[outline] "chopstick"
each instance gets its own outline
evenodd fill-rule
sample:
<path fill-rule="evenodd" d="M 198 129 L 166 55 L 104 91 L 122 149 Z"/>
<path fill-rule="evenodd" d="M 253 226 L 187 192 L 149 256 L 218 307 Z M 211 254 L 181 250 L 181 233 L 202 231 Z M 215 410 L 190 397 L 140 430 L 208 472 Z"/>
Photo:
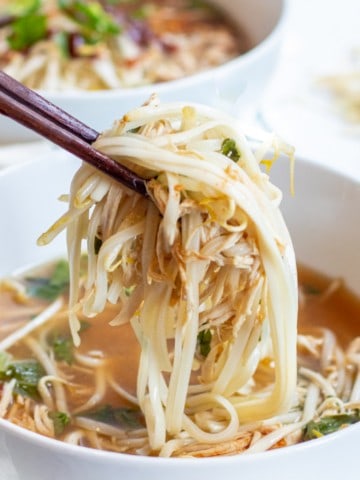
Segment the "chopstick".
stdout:
<path fill-rule="evenodd" d="M 0 70 L 0 113 L 9 117 L 46 138 L 109 176 L 131 189 L 142 195 L 147 197 L 146 180 L 124 166 L 95 149 L 90 145 L 98 138 L 99 133 L 35 92 L 29 89 Z"/>

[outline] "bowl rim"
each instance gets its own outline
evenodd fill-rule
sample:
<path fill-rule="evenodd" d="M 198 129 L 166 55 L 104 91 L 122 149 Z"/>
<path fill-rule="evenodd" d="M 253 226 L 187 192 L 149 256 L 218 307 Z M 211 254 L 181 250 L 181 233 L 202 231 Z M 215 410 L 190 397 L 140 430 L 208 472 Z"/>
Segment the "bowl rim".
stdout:
<path fill-rule="evenodd" d="M 273 457 L 277 458 L 289 454 L 300 454 L 314 448 L 320 449 L 328 444 L 335 442 L 341 443 L 355 431 L 360 435 L 360 422 L 320 438 L 277 449 L 249 454 L 240 454 L 228 456 L 209 457 L 203 458 L 177 458 L 153 457 L 93 449 L 88 447 L 70 444 L 54 438 L 50 438 L 24 428 L 0 417 L 0 438 L 4 437 L 6 445 L 6 434 L 31 443 L 35 446 L 48 450 L 53 451 L 57 454 L 68 454 L 86 460 L 101 460 L 113 464 L 125 464 L 129 466 L 137 465 L 160 468 L 164 466 L 176 467 L 182 465 L 200 466 L 209 461 L 220 466 L 235 464 L 239 466 L 255 461 L 267 460 Z M 297 161 L 305 164 L 305 168 L 312 167 L 319 170 L 327 172 L 354 185 L 360 186 L 360 172 L 356 175 L 346 171 L 342 171 L 334 166 L 320 163 L 313 159 L 298 156 Z M 23 168 L 30 168 L 34 165 L 44 163 L 48 160 L 40 158 L 32 162 L 10 166 L 0 171 L 0 180 L 6 179 L 7 175 L 15 174 Z M 65 157 L 75 160 L 69 154 Z"/>
<path fill-rule="evenodd" d="M 208 80 L 209 73 L 214 77 L 226 75 L 228 71 L 240 65 L 246 66 L 255 61 L 269 50 L 276 44 L 281 41 L 282 36 L 282 32 L 285 27 L 289 9 L 289 0 L 281 0 L 279 15 L 270 33 L 262 40 L 249 50 L 242 54 L 222 64 L 206 70 L 177 79 L 164 82 L 153 83 L 136 87 L 119 88 L 115 89 L 90 91 L 86 90 L 65 90 L 61 91 L 37 90 L 38 93 L 55 102 L 61 100 L 81 101 L 91 96 L 91 100 L 99 100 L 112 99 L 121 96 L 128 96 L 148 95 L 154 91 L 161 95 L 169 90 L 194 86 L 204 81 Z"/>

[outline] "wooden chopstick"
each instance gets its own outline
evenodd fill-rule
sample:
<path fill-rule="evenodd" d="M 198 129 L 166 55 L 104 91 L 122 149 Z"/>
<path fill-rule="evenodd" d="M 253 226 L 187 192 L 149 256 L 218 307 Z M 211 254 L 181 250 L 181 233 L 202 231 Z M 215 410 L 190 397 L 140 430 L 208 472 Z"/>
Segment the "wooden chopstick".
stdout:
<path fill-rule="evenodd" d="M 124 185 L 142 195 L 147 195 L 146 180 L 136 174 L 126 167 L 113 160 L 92 147 L 91 143 L 95 141 L 99 134 L 94 130 L 47 100 L 43 97 L 23 85 L 3 72 L 0 72 L 0 113 L 8 116 L 19 123 L 43 136 L 54 143 L 118 181 Z"/>
<path fill-rule="evenodd" d="M 22 104 L 27 105 L 52 121 L 63 127 L 83 139 L 88 143 L 92 143 L 95 141 L 99 134 L 98 132 L 63 110 L 32 90 L 26 87 L 22 84 L 3 72 L 0 72 L 0 87 L 3 92 L 18 100 Z"/>

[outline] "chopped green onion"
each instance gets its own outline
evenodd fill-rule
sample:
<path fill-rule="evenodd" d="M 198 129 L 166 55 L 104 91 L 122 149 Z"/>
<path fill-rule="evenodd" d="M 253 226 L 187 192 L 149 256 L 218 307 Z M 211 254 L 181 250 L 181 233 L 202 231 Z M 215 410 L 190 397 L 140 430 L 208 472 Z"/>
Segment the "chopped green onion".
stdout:
<path fill-rule="evenodd" d="M 236 162 L 240 159 L 241 155 L 241 154 L 238 149 L 234 140 L 230 138 L 227 138 L 223 140 L 221 148 L 221 153 L 226 156 L 230 158 L 232 160 Z"/>
<path fill-rule="evenodd" d="M 344 427 L 348 426 L 357 422 L 360 420 L 360 416 L 359 411 L 356 410 L 353 414 L 342 414 L 336 415 L 326 416 L 317 421 L 310 421 L 306 426 L 304 432 L 304 440 L 308 440 L 315 439 L 328 434 L 335 432 Z"/>
<path fill-rule="evenodd" d="M 98 254 L 103 242 L 102 243 L 102 239 L 97 236 L 95 236 L 94 245 L 94 251 L 96 255 Z"/>
<path fill-rule="evenodd" d="M 200 350 L 200 354 L 205 357 L 209 354 L 211 347 L 212 334 L 210 330 L 203 330 L 201 331 L 200 331 L 197 338 L 198 344 Z"/>
<path fill-rule="evenodd" d="M 132 287 L 124 287 L 124 292 L 127 297 L 131 296 L 131 295 L 135 288 L 135 286 L 130 286 Z"/>

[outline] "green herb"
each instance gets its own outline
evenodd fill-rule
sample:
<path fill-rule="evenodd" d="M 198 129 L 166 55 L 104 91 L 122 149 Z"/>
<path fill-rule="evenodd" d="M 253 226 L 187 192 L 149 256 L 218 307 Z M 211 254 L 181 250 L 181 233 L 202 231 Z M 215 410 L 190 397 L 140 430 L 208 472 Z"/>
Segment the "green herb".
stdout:
<path fill-rule="evenodd" d="M 71 365 L 74 359 L 74 345 L 70 337 L 66 337 L 59 335 L 54 338 L 52 342 L 52 346 L 54 353 L 56 361 L 65 361 L 69 365 Z"/>
<path fill-rule="evenodd" d="M 27 291 L 29 295 L 50 301 L 54 300 L 67 290 L 69 283 L 69 269 L 68 262 L 61 260 L 56 265 L 50 278 L 34 277 L 25 278 L 28 285 Z"/>
<path fill-rule="evenodd" d="M 102 239 L 97 236 L 95 236 L 94 243 L 94 250 L 96 255 L 98 254 L 103 242 L 102 243 Z"/>
<path fill-rule="evenodd" d="M 190 0 L 188 6 L 191 9 L 204 9 L 209 10 L 211 6 L 206 2 L 203 0 Z"/>
<path fill-rule="evenodd" d="M 9 46 L 14 50 L 24 50 L 32 46 L 32 45 L 46 37 L 47 33 L 47 21 L 45 15 L 30 13 L 18 18 L 11 24 L 11 32 L 7 38 Z"/>
<path fill-rule="evenodd" d="M 319 288 L 309 284 L 305 284 L 301 286 L 305 294 L 310 295 L 318 295 L 322 292 L 321 291 Z"/>
<path fill-rule="evenodd" d="M 143 6 L 138 8 L 132 12 L 131 17 L 136 20 L 144 20 L 150 16 L 152 9 L 150 5 L 143 5 Z"/>
<path fill-rule="evenodd" d="M 10 13 L 18 17 L 34 13 L 40 10 L 42 4 L 42 0 L 13 0 L 9 6 L 9 9 Z"/>
<path fill-rule="evenodd" d="M 79 333 L 80 333 L 88 329 L 91 325 L 91 323 L 83 320 L 81 320 L 80 323 L 80 328 Z"/>
<path fill-rule="evenodd" d="M 200 354 L 205 357 L 209 354 L 211 347 L 212 334 L 210 330 L 203 330 L 199 332 L 197 339 L 198 345 L 200 350 Z"/>
<path fill-rule="evenodd" d="M 88 42 L 96 42 L 101 40 L 104 36 L 113 35 L 120 33 L 120 28 L 111 15 L 108 14 L 98 2 L 94 1 L 86 2 L 78 0 L 58 0 L 59 7 L 74 21 L 80 25 L 84 32 Z"/>
<path fill-rule="evenodd" d="M 109 5 L 114 5 L 125 4 L 129 4 L 133 2 L 135 0 L 106 0 L 106 3 Z"/>
<path fill-rule="evenodd" d="M 124 292 L 127 297 L 130 297 L 135 288 L 135 286 L 130 286 L 132 287 L 124 287 Z"/>
<path fill-rule="evenodd" d="M 221 153 L 226 156 L 228 157 L 235 162 L 236 162 L 240 159 L 241 155 L 241 154 L 238 149 L 234 140 L 230 138 L 227 138 L 223 140 L 221 148 Z"/>
<path fill-rule="evenodd" d="M 62 434 L 65 428 L 70 422 L 70 418 L 66 413 L 58 411 L 53 411 L 48 413 L 49 418 L 53 421 L 55 435 L 58 436 Z"/>
<path fill-rule="evenodd" d="M 356 411 L 352 414 L 343 414 L 328 416 L 324 417 L 318 421 L 310 421 L 306 426 L 304 432 L 304 440 L 309 440 L 317 438 L 337 431 L 341 428 L 348 426 L 355 423 L 359 421 L 360 419 L 359 411 Z"/>
<path fill-rule="evenodd" d="M 142 421 L 143 419 L 141 411 L 138 409 L 136 409 L 125 407 L 116 408 L 110 405 L 103 405 L 99 409 L 82 414 L 82 416 L 92 419 L 96 421 L 120 427 L 124 429 L 134 429 L 141 428 L 144 426 Z"/>
<path fill-rule="evenodd" d="M 10 363 L 12 358 L 11 355 L 4 351 L 0 351 L 0 372 L 4 371 Z"/>
<path fill-rule="evenodd" d="M 57 32 L 54 36 L 54 41 L 65 58 L 67 58 L 70 56 L 69 43 L 69 35 L 67 32 L 61 31 L 62 32 Z"/>
<path fill-rule="evenodd" d="M 140 127 L 136 127 L 134 128 L 129 130 L 129 133 L 138 133 L 140 131 L 141 127 L 139 126 Z"/>
<path fill-rule="evenodd" d="M 5 370 L 0 371 L 0 381 L 9 381 L 14 378 L 18 381 L 17 382 L 14 389 L 15 393 L 21 394 L 23 396 L 28 396 L 32 398 L 38 398 L 39 396 L 37 386 L 40 379 L 45 375 L 45 371 L 40 363 L 35 360 L 26 360 L 22 361 L 14 362 L 7 366 Z"/>

